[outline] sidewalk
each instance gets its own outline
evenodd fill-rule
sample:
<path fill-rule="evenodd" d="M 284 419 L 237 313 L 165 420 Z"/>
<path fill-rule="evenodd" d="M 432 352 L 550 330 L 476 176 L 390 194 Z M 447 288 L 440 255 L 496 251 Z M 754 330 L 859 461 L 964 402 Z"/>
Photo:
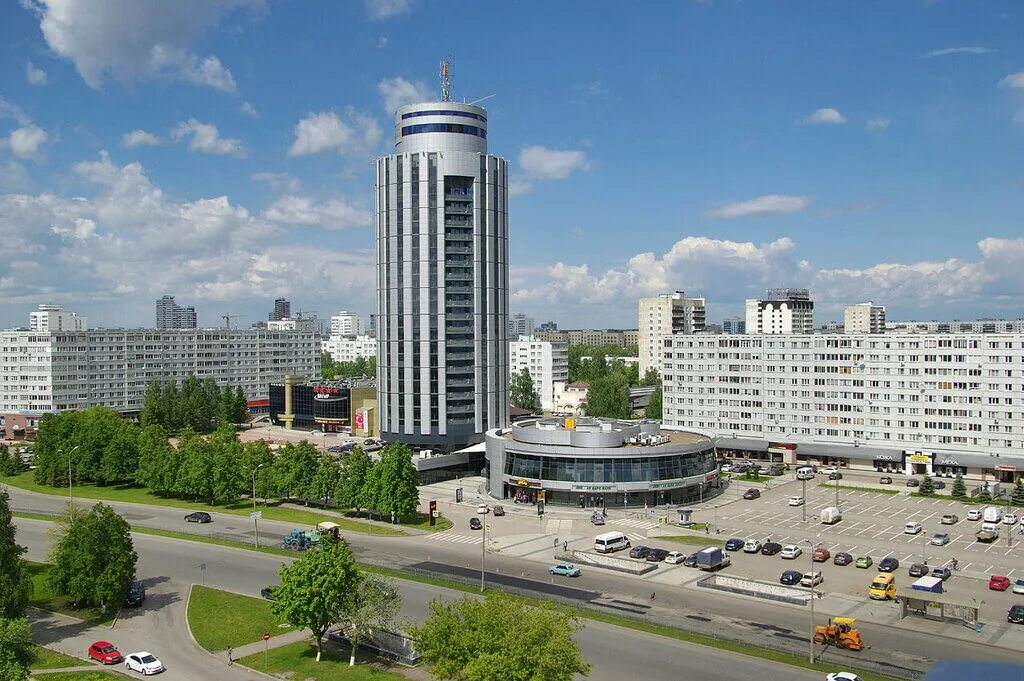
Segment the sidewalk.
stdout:
<path fill-rule="evenodd" d="M 294 630 L 277 636 L 273 636 L 267 641 L 260 641 L 233 648 L 233 659 L 237 660 L 253 654 L 260 653 L 267 649 L 275 649 L 312 638 L 312 632 L 306 628 L 301 630 Z M 211 653 L 219 659 L 227 661 L 227 650 Z"/>

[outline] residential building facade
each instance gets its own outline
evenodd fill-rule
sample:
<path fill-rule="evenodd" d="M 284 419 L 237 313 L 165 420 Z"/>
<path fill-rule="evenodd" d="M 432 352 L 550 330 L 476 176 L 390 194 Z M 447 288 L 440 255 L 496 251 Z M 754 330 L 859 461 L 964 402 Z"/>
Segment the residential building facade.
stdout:
<path fill-rule="evenodd" d="M 969 321 L 961 321 L 957 320 L 944 322 L 938 321 L 919 322 L 915 321 L 887 321 L 885 325 L 886 332 L 944 333 L 1001 333 L 1024 334 L 1024 319 L 1009 320 L 997 319 L 981 319 Z"/>
<path fill-rule="evenodd" d="M 661 375 L 662 339 L 664 335 L 675 333 L 698 333 L 704 330 L 706 313 L 705 298 L 687 298 L 682 290 L 657 296 L 640 298 L 638 320 L 638 339 L 639 373 L 641 377 L 645 376 L 647 371 L 652 369 Z"/>
<path fill-rule="evenodd" d="M 538 404 L 544 411 L 554 411 L 556 407 L 555 398 L 555 382 L 565 383 L 568 379 L 568 342 L 559 342 L 541 341 L 529 336 L 521 336 L 519 340 L 510 342 L 510 375 L 519 374 L 524 368 L 528 371 L 532 379 Z"/>
<path fill-rule="evenodd" d="M 522 336 L 532 336 L 534 333 L 535 320 L 532 318 L 520 313 L 511 316 L 509 320 L 509 338 L 514 340 Z"/>
<path fill-rule="evenodd" d="M 799 333 L 808 334 L 813 333 L 813 302 L 807 289 L 783 288 L 785 289 L 769 289 L 765 299 L 746 299 L 745 321 L 746 333 L 755 335 L 766 334 L 790 334 Z"/>
<path fill-rule="evenodd" d="M 177 304 L 174 296 L 166 295 L 156 301 L 156 329 L 197 329 L 197 316 L 194 306 L 181 307 Z"/>
<path fill-rule="evenodd" d="M 746 333 L 746 323 L 745 318 L 737 317 L 723 319 L 722 326 L 722 333 L 727 334 L 742 334 Z"/>
<path fill-rule="evenodd" d="M 363 335 L 364 331 L 363 320 L 358 314 L 347 311 L 342 311 L 331 317 L 330 337 L 353 337 Z"/>
<path fill-rule="evenodd" d="M 876 305 L 869 301 L 869 302 L 846 306 L 844 310 L 844 317 L 843 332 L 849 334 L 884 333 L 886 324 L 885 318 L 886 312 L 884 306 Z"/>
<path fill-rule="evenodd" d="M 291 302 L 284 298 L 277 298 L 274 302 L 273 310 L 268 315 L 268 321 L 278 321 L 284 319 L 291 318 Z"/>
<path fill-rule="evenodd" d="M 87 330 L 87 320 L 73 312 L 64 310 L 60 305 L 48 304 L 40 304 L 37 310 L 30 313 L 30 319 L 29 330 L 34 332 L 67 331 L 82 331 Z"/>
<path fill-rule="evenodd" d="M 309 319 L 301 319 L 281 318 L 283 319 L 266 322 L 266 327 L 268 330 L 279 331 L 317 331 L 318 322 L 315 318 Z"/>
<path fill-rule="evenodd" d="M 360 357 L 367 358 L 376 357 L 377 347 L 377 341 L 374 337 L 367 335 L 354 336 L 356 337 L 338 336 L 333 336 L 320 342 L 322 351 L 328 353 L 335 362 L 353 361 Z"/>

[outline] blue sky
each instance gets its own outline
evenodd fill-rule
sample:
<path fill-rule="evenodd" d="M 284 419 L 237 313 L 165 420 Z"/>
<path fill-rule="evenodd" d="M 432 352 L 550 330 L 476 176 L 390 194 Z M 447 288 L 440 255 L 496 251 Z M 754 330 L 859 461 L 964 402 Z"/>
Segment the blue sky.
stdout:
<path fill-rule="evenodd" d="M 217 325 L 223 312 L 243 315 L 242 325 L 263 318 L 279 294 L 324 317 L 341 309 L 373 311 L 372 159 L 393 149 L 393 106 L 437 95 L 437 61 L 451 56 L 455 99 L 488 98 L 490 152 L 511 159 L 514 195 L 510 202 L 512 310 L 571 326 L 635 327 L 637 297 L 677 289 L 708 298 L 710 320 L 739 313 L 744 299 L 776 285 L 809 286 L 818 302 L 817 322 L 838 318 L 842 304 L 870 299 L 888 305 L 890 318 L 1021 317 L 1024 297 L 1024 6 L 1014 2 L 739 2 L 734 0 L 646 3 L 631 8 L 613 2 L 456 3 L 407 0 L 316 2 L 257 0 L 93 0 L 20 0 L 0 9 L 0 326 L 25 324 L 29 308 L 55 301 L 89 316 L 92 325 L 145 325 L 153 322 L 153 300 L 167 292 L 198 308 L 202 324 Z"/>

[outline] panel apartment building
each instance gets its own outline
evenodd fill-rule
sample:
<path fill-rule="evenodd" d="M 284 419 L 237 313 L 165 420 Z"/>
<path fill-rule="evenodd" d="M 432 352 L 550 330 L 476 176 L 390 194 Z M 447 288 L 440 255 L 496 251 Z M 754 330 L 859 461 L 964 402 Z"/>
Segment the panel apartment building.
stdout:
<path fill-rule="evenodd" d="M 531 377 L 540 408 L 546 411 L 554 411 L 556 407 L 556 383 L 561 383 L 563 388 L 568 379 L 568 342 L 541 341 L 532 336 L 523 336 L 518 340 L 510 342 L 510 378 L 524 369 L 528 371 Z"/>
<path fill-rule="evenodd" d="M 286 374 L 320 375 L 320 336 L 313 331 L 289 331 L 202 329 L 157 330 L 153 329 L 100 329 L 78 332 L 0 331 L 0 413 L 40 413 L 87 408 L 101 404 L 123 413 L 140 412 L 146 388 L 154 378 L 182 380 L 193 374 L 201 380 L 211 376 L 220 385 L 242 386 L 253 406 L 268 399 L 268 384 L 281 381 Z"/>
<path fill-rule="evenodd" d="M 871 335 L 675 335 L 664 355 L 664 421 L 666 428 L 707 427 L 722 435 L 719 450 L 731 455 L 787 462 L 835 463 L 856 468 L 949 476 L 959 473 L 974 478 L 1013 481 L 1024 471 L 1024 334 L 926 334 L 891 333 Z"/>

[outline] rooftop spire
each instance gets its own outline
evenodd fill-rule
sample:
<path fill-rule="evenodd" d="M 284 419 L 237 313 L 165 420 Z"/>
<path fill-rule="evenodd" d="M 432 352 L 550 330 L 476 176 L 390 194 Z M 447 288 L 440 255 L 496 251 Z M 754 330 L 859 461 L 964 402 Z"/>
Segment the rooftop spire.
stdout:
<path fill-rule="evenodd" d="M 442 99 L 445 102 L 450 101 L 449 61 L 445 60 L 441 62 L 440 76 Z"/>

